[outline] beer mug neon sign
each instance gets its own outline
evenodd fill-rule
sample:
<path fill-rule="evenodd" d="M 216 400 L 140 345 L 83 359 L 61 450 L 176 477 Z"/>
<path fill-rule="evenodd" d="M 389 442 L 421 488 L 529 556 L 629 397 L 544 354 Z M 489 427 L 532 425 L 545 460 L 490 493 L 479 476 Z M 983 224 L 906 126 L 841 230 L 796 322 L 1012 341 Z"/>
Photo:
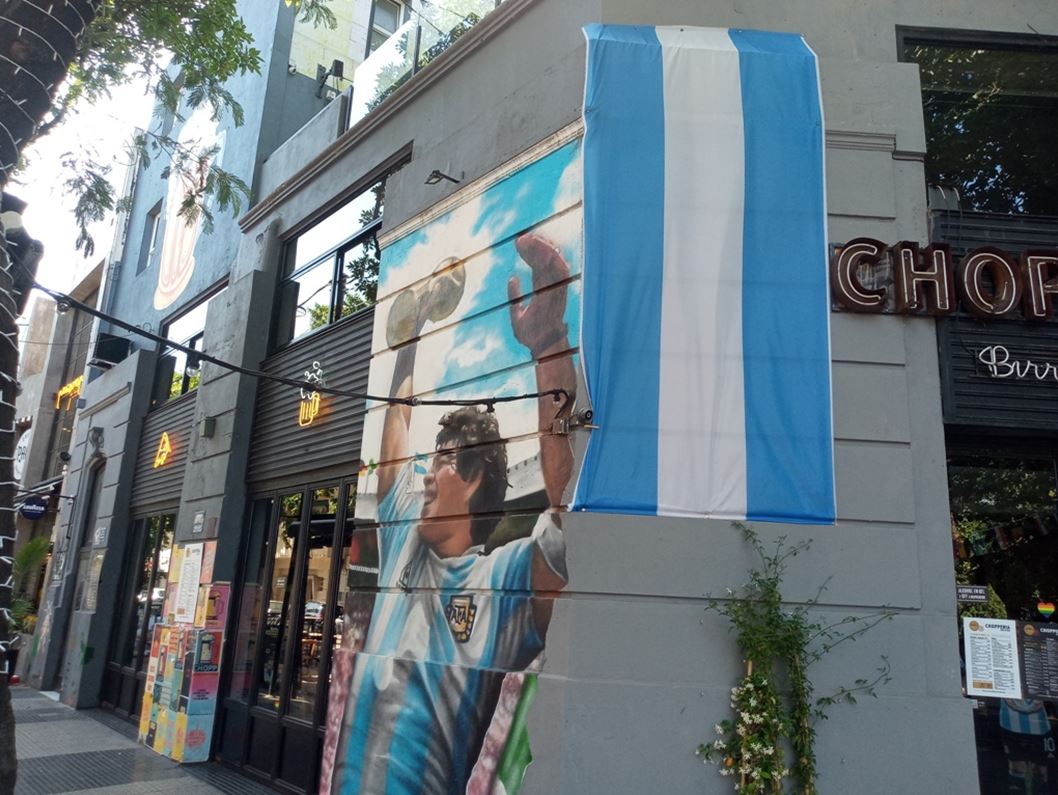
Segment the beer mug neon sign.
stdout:
<path fill-rule="evenodd" d="M 300 394 L 298 425 L 303 428 L 311 425 L 319 414 L 321 397 L 318 390 L 301 387 Z M 322 367 L 318 361 L 314 361 L 310 369 L 304 372 L 304 380 L 309 384 L 321 387 L 324 383 Z"/>

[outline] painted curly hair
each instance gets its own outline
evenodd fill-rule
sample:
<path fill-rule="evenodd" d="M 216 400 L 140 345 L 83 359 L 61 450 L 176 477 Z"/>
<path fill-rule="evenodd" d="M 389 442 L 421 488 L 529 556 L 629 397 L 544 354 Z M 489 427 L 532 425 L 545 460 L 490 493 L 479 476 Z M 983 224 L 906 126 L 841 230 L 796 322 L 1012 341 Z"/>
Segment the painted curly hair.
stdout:
<path fill-rule="evenodd" d="M 445 414 L 439 422 L 441 429 L 436 436 L 436 449 L 454 449 L 456 453 L 456 470 L 463 480 L 470 481 L 481 475 L 481 483 L 469 501 L 469 508 L 472 515 L 471 535 L 475 544 L 484 544 L 502 517 L 497 513 L 502 509 L 508 485 L 506 445 L 500 433 L 496 415 L 475 407 L 461 407 Z"/>

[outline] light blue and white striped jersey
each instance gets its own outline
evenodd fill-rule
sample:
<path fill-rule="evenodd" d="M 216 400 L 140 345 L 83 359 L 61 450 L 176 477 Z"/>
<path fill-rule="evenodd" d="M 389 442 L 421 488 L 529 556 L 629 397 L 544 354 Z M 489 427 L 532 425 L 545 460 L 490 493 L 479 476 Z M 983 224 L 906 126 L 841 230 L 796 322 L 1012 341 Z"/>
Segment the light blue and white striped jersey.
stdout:
<path fill-rule="evenodd" d="M 440 558 L 421 541 L 416 530 L 422 505 L 421 493 L 411 491 L 412 466 L 404 467 L 379 507 L 380 591 L 377 597 L 364 650 L 357 657 L 336 768 L 334 792 L 388 795 L 433 795 L 437 793 L 463 793 L 489 723 L 504 675 L 511 670 L 523 670 L 544 648 L 532 615 L 531 573 L 534 549 L 538 546 L 561 555 L 561 535 L 546 513 L 530 538 L 517 539 L 483 556 L 477 546 L 458 558 Z"/>

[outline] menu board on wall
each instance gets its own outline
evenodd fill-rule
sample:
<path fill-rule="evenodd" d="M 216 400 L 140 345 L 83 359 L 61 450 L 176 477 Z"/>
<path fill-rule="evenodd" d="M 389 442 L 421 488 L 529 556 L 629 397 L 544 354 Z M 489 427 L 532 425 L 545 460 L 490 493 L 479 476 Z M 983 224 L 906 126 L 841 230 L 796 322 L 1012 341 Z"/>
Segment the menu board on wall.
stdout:
<path fill-rule="evenodd" d="M 971 696 L 1020 699 L 1022 695 L 1018 653 L 1018 635 L 1015 621 L 995 619 L 967 617 L 963 619 L 967 694 Z"/>
<path fill-rule="evenodd" d="M 1027 622 L 1019 622 L 1021 653 L 1021 671 L 1025 698 L 1049 700 L 1058 700 L 1058 625 Z"/>
<path fill-rule="evenodd" d="M 193 623 L 195 616 L 195 611 L 198 594 L 200 574 L 203 555 L 203 544 L 190 544 L 185 547 L 181 564 L 174 611 L 176 623 Z"/>

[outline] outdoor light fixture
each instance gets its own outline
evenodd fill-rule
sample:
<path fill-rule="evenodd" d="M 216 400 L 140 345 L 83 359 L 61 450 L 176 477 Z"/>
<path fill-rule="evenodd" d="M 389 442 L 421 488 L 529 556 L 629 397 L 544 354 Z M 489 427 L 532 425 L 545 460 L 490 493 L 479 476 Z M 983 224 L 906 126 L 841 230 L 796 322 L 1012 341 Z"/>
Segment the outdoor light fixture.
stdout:
<path fill-rule="evenodd" d="M 455 184 L 459 184 L 461 182 L 461 178 L 456 178 L 443 172 L 438 169 L 434 169 L 427 177 L 424 184 L 431 185 L 438 184 L 442 179 L 447 180 Z M 461 171 L 460 177 L 462 177 L 462 173 Z"/>
<path fill-rule="evenodd" d="M 201 361 L 199 355 L 192 353 L 188 353 L 184 371 L 186 375 L 193 377 L 199 374 L 201 366 Z"/>
<path fill-rule="evenodd" d="M 69 302 L 60 300 L 61 301 L 56 302 L 56 312 L 61 315 L 67 313 L 71 309 L 71 305 Z"/>
<path fill-rule="evenodd" d="M 344 62 L 340 59 L 334 59 L 329 70 L 320 64 L 317 65 L 316 78 L 317 86 L 316 97 L 322 97 L 324 87 L 328 78 L 332 76 L 341 79 L 344 77 Z"/>

